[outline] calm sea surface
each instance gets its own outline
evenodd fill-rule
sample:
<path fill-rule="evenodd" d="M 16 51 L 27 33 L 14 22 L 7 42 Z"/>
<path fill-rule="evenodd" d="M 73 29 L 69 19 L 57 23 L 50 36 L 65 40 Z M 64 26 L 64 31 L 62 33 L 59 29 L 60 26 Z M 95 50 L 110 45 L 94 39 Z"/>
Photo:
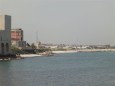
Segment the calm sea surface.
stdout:
<path fill-rule="evenodd" d="M 49 57 L 40 57 L 28 58 L 21 60 L 3 61 L 0 62 L 0 86 L 115 86 L 115 52 L 101 52 L 85 53 L 81 52 L 83 53 L 64 54 L 59 54 Z"/>

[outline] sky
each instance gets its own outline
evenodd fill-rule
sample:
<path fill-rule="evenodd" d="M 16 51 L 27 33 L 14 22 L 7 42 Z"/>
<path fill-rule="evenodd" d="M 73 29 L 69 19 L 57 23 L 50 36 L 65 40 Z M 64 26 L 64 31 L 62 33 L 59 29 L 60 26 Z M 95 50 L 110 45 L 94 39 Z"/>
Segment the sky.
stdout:
<path fill-rule="evenodd" d="M 24 40 L 30 43 L 36 42 L 37 41 L 36 36 L 38 37 L 38 41 L 40 41 L 43 43 L 63 44 L 68 44 L 87 45 L 101 45 L 108 44 L 115 45 L 115 1 L 113 0 L 0 0 L 0 14 L 4 14 L 11 15 L 12 17 L 12 28 L 22 28 L 24 31 Z"/>

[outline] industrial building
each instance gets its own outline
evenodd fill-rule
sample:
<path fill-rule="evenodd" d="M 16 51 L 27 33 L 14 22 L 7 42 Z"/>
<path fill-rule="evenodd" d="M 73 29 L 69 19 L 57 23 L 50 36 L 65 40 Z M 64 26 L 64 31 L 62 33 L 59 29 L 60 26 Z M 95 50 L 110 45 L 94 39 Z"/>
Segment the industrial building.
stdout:
<path fill-rule="evenodd" d="M 11 16 L 7 15 L 0 15 L 0 55 L 6 55 L 10 53 L 11 53 Z"/>
<path fill-rule="evenodd" d="M 26 41 L 23 40 L 23 30 L 20 28 L 14 28 L 16 29 L 11 29 L 11 41 L 12 45 L 17 47 L 20 48 L 25 48 L 26 46 Z"/>

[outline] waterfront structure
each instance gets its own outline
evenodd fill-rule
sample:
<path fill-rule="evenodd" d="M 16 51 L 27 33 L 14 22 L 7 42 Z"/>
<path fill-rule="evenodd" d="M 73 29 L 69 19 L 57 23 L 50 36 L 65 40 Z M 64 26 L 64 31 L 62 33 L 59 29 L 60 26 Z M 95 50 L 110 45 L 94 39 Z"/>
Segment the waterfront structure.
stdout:
<path fill-rule="evenodd" d="M 11 29 L 11 41 L 12 45 L 17 46 L 15 47 L 25 48 L 26 46 L 26 41 L 23 40 L 23 30 L 21 28 L 17 28 L 15 29 Z"/>
<path fill-rule="evenodd" d="M 10 53 L 11 53 L 11 16 L 7 15 L 0 15 L 0 55 L 6 55 Z"/>

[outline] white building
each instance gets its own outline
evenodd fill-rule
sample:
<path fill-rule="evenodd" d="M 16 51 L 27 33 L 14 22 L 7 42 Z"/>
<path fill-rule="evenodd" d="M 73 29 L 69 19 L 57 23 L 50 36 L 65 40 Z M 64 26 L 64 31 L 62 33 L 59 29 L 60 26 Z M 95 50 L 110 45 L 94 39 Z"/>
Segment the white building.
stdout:
<path fill-rule="evenodd" d="M 0 55 L 5 55 L 11 53 L 11 16 L 7 15 L 0 15 Z"/>

